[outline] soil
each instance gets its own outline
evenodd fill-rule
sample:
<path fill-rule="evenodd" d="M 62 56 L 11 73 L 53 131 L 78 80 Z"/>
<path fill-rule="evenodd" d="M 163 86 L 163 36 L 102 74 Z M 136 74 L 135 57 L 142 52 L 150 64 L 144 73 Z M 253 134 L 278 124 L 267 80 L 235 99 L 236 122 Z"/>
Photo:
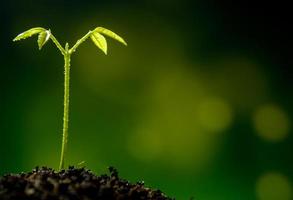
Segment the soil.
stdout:
<path fill-rule="evenodd" d="M 159 190 L 153 190 L 145 186 L 143 182 L 137 182 L 136 184 L 132 184 L 126 180 L 119 179 L 117 170 L 112 167 L 109 167 L 110 175 L 95 176 L 91 171 L 84 168 L 78 168 L 70 167 L 66 170 L 62 170 L 58 172 L 50 168 L 44 167 L 40 168 L 36 167 L 32 172 L 16 174 L 10 174 L 0 177 L 0 200 L 172 200 Z"/>

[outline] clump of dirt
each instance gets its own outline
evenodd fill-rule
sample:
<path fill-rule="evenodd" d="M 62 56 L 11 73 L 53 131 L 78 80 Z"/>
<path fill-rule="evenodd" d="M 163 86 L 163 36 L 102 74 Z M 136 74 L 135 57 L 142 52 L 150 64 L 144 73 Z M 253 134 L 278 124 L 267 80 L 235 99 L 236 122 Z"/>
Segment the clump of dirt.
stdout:
<path fill-rule="evenodd" d="M 36 167 L 32 172 L 16 174 L 10 174 L 0 177 L 0 199 L 3 200 L 172 200 L 159 190 L 153 190 L 145 186 L 143 182 L 140 182 L 133 184 L 125 180 L 119 178 L 117 170 L 112 167 L 109 167 L 110 175 L 95 176 L 91 171 L 84 168 L 78 168 L 70 167 L 66 170 L 62 170 L 58 172 L 50 168 L 44 167 L 40 168 Z"/>

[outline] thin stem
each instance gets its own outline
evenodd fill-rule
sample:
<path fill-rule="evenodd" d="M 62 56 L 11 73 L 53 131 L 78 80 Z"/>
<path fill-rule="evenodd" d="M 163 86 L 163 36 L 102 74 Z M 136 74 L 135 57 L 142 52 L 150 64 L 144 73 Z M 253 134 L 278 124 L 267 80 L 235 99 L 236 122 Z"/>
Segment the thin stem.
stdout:
<path fill-rule="evenodd" d="M 69 51 L 70 54 L 76 51 L 77 47 L 82 43 L 91 35 L 92 31 L 89 31 L 89 32 L 76 42 L 76 43 Z"/>
<path fill-rule="evenodd" d="M 65 57 L 66 52 L 64 48 L 62 47 L 58 41 L 54 36 L 55 35 L 51 34 L 50 37 L 60 51 L 61 51 L 62 55 L 64 55 Z"/>
<path fill-rule="evenodd" d="M 65 156 L 67 150 L 68 132 L 69 111 L 69 102 L 70 82 L 70 63 L 71 55 L 69 52 L 68 47 L 68 43 L 66 43 L 65 49 L 64 60 L 65 64 L 64 65 L 64 107 L 63 124 L 63 128 L 62 145 L 60 162 L 59 169 L 60 170 L 64 168 L 64 164 Z"/>

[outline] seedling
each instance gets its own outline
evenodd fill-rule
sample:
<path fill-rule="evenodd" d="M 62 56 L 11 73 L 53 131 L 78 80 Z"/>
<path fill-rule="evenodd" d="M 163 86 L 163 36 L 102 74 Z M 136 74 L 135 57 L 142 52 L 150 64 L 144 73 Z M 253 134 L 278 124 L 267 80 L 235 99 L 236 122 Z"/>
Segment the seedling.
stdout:
<path fill-rule="evenodd" d="M 40 27 L 35 27 L 37 28 L 32 28 L 20 34 L 12 40 L 14 41 L 18 41 L 22 39 L 25 39 L 34 35 L 38 34 L 37 44 L 38 42 L 38 46 L 40 51 L 50 38 L 60 51 L 64 58 L 64 103 L 63 124 L 63 128 L 62 143 L 60 160 L 59 169 L 60 170 L 64 168 L 64 164 L 65 156 L 67 150 L 68 132 L 69 111 L 70 79 L 70 65 L 71 55 L 76 51 L 80 44 L 82 44 L 86 39 L 90 37 L 94 44 L 107 55 L 107 43 L 105 38 L 103 35 L 110 37 L 125 45 L 127 45 L 123 38 L 118 35 L 110 30 L 100 27 L 95 28 L 93 31 L 90 31 L 80 39 L 70 48 L 68 43 L 65 44 L 65 48 L 63 48 L 56 38 L 53 35 L 49 28 L 48 30 Z"/>

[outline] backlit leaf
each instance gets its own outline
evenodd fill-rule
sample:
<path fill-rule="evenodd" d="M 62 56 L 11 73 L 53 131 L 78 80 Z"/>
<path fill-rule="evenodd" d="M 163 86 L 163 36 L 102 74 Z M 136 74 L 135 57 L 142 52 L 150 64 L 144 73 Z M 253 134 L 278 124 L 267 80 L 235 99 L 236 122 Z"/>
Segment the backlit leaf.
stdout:
<path fill-rule="evenodd" d="M 37 43 L 38 41 L 39 50 L 41 50 L 41 49 L 49 39 L 50 38 L 51 32 L 48 30 L 40 32 L 38 38 Z"/>
<path fill-rule="evenodd" d="M 16 36 L 13 40 L 13 41 L 17 41 L 23 39 L 25 39 L 32 36 L 33 35 L 37 34 L 43 31 L 46 31 L 46 29 L 39 27 L 35 27 L 37 28 L 32 28 Z"/>
<path fill-rule="evenodd" d="M 118 41 L 127 46 L 127 44 L 122 37 L 121 37 L 112 31 L 102 27 L 97 27 L 94 31 L 105 35 L 110 37 Z"/>
<path fill-rule="evenodd" d="M 106 40 L 104 36 L 97 32 L 93 32 L 90 36 L 90 37 L 96 46 L 102 50 L 106 55 L 107 53 L 107 44 Z"/>

